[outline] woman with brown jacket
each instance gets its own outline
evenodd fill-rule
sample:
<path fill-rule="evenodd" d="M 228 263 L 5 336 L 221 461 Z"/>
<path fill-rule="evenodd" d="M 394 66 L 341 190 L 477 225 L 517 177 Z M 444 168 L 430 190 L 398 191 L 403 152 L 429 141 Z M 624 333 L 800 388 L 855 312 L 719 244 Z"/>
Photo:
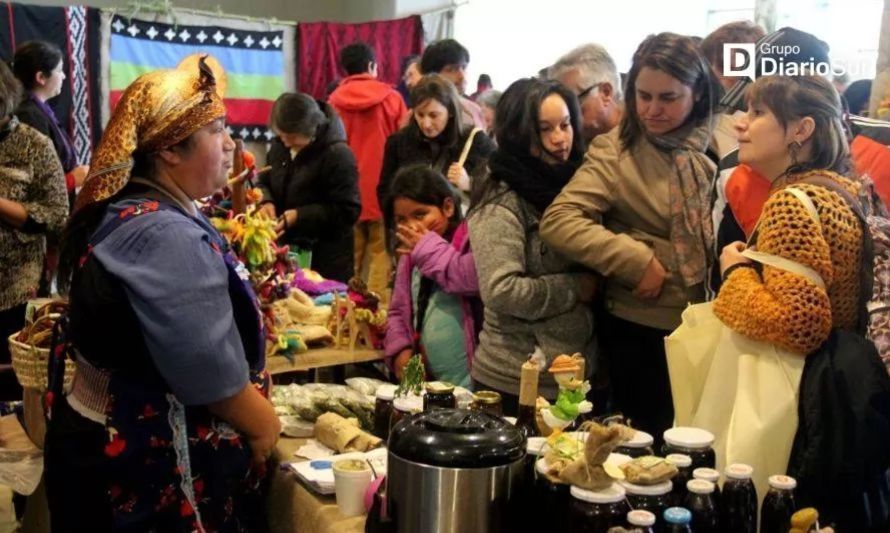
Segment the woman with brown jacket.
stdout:
<path fill-rule="evenodd" d="M 595 138 L 580 169 L 545 213 L 541 223 L 541 234 L 547 244 L 569 258 L 597 271 L 605 277 L 605 311 L 597 324 L 602 351 L 609 364 L 614 407 L 632 419 L 635 426 L 660 438 L 663 431 L 672 425 L 673 411 L 663 338 L 680 323 L 680 314 L 688 302 L 704 301 L 703 285 L 713 233 L 708 211 L 710 186 L 716 167 L 706 153 L 712 138 L 714 104 L 719 100 L 719 85 L 691 38 L 664 33 L 647 38 L 638 48 L 629 74 L 627 110 L 619 128 Z"/>

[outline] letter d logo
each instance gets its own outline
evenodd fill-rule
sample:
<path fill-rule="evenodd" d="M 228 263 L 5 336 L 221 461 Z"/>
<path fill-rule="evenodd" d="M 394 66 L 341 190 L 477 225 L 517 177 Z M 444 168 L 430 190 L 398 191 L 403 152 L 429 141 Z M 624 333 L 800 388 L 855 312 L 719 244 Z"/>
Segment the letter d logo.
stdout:
<path fill-rule="evenodd" d="M 753 81 L 755 80 L 756 72 L 754 58 L 755 60 L 755 44 L 751 43 L 725 43 L 723 51 L 723 76 L 728 77 L 747 77 Z"/>

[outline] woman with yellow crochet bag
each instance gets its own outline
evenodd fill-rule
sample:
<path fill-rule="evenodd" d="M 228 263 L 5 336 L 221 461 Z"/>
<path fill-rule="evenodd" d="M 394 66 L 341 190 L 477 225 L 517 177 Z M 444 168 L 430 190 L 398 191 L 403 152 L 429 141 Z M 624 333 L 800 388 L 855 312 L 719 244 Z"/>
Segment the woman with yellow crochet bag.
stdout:
<path fill-rule="evenodd" d="M 829 82 L 817 76 L 760 77 L 747 93 L 748 111 L 736 124 L 739 140 L 739 161 L 771 181 L 771 195 L 763 209 L 758 226 L 748 243 L 735 242 L 725 247 L 719 261 L 724 282 L 715 302 L 687 308 L 682 326 L 666 339 L 667 352 L 678 424 L 705 427 L 716 434 L 715 446 L 721 466 L 736 462 L 752 465 L 759 495 L 765 495 L 768 475 L 785 473 L 798 424 L 798 394 L 806 356 L 826 342 L 833 328 L 855 330 L 858 318 L 863 235 L 858 216 L 842 194 L 856 192 L 856 184 L 838 174 L 847 170 L 848 146 L 842 124 L 840 98 Z"/>

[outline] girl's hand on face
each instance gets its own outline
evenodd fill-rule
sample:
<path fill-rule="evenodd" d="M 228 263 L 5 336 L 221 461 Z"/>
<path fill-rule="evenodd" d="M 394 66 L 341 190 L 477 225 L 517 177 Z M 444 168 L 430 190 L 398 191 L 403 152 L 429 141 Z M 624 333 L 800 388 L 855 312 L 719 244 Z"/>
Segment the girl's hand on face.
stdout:
<path fill-rule="evenodd" d="M 426 227 L 420 224 L 401 224 L 396 227 L 396 235 L 401 244 L 397 247 L 396 252 L 399 255 L 403 255 L 410 254 L 416 245 L 428 231 Z"/>

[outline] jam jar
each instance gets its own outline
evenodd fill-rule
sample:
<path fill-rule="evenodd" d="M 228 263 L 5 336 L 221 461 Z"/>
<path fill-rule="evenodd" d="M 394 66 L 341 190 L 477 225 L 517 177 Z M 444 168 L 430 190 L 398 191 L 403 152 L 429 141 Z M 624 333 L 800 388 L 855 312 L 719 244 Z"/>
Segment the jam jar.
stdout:
<path fill-rule="evenodd" d="M 693 469 L 693 479 L 700 479 L 710 481 L 714 486 L 714 498 L 719 510 L 719 507 L 721 494 L 721 490 L 719 485 L 720 475 L 718 471 L 712 468 L 706 468 L 702 467 Z"/>
<path fill-rule="evenodd" d="M 629 528 L 634 531 L 641 531 L 644 533 L 652 533 L 656 521 L 656 517 L 652 512 L 645 510 L 635 510 L 628 513 L 626 519 Z"/>
<path fill-rule="evenodd" d="M 393 408 L 390 420 L 390 433 L 397 424 L 403 418 L 423 411 L 423 398 L 421 395 L 409 394 L 408 395 L 396 397 L 393 401 Z"/>
<path fill-rule="evenodd" d="M 626 491 L 628 501 L 633 509 L 650 511 L 656 517 L 656 521 L 660 523 L 662 515 L 665 509 L 671 506 L 671 494 L 673 487 L 671 481 L 666 481 L 653 485 L 644 486 L 644 485 L 633 484 L 622 480 L 620 483 Z M 657 529 L 661 529 L 660 525 Z"/>
<path fill-rule="evenodd" d="M 797 484 L 794 478 L 782 475 L 772 475 L 768 480 L 770 488 L 762 503 L 760 533 L 767 533 L 779 532 L 784 533 L 788 531 L 791 518 L 796 509 L 794 495 L 794 490 Z"/>
<path fill-rule="evenodd" d="M 375 395 L 374 435 L 384 440 L 388 440 L 390 425 L 390 420 L 393 409 L 393 403 L 395 392 L 397 385 L 391 384 L 384 384 L 377 388 Z"/>
<path fill-rule="evenodd" d="M 684 505 L 692 514 L 691 528 L 697 533 L 718 533 L 720 529 L 720 522 L 719 507 L 715 498 L 715 484 L 704 479 L 692 479 L 687 484 L 687 494 Z"/>
<path fill-rule="evenodd" d="M 549 480 L 546 475 L 546 459 L 542 458 L 536 464 L 535 490 L 537 497 L 535 504 L 536 509 L 546 509 L 546 512 L 536 512 L 535 517 L 532 521 L 532 531 L 566 531 L 568 527 L 568 514 L 570 499 L 570 485 L 562 483 L 555 483 Z"/>
<path fill-rule="evenodd" d="M 691 427 L 677 427 L 666 430 L 663 435 L 665 443 L 662 448 L 663 456 L 678 454 L 688 455 L 692 461 L 692 469 L 701 467 L 714 468 L 716 464 L 716 455 L 711 446 L 715 440 L 713 434 L 705 430 Z"/>
<path fill-rule="evenodd" d="M 654 438 L 649 434 L 642 431 L 636 430 L 633 437 L 630 441 L 624 443 L 615 449 L 615 452 L 635 458 L 654 455 L 653 448 Z"/>
<path fill-rule="evenodd" d="M 724 483 L 721 499 L 721 510 L 722 524 L 721 531 L 728 533 L 755 533 L 757 528 L 757 498 L 755 486 L 752 480 L 753 470 L 751 466 L 743 464 L 733 464 L 726 467 L 724 472 L 726 479 Z"/>
<path fill-rule="evenodd" d="M 475 393 L 472 405 L 474 409 L 485 411 L 495 416 L 503 416 L 502 398 L 499 392 L 483 390 Z"/>
<path fill-rule="evenodd" d="M 678 474 L 672 478 L 673 489 L 672 491 L 673 505 L 678 506 L 682 506 L 687 492 L 686 485 L 688 481 L 692 479 L 691 457 L 683 454 L 670 454 L 664 459 L 669 463 L 673 464 L 678 470 Z"/>
<path fill-rule="evenodd" d="M 439 381 L 434 381 L 425 383 L 425 391 L 426 393 L 423 397 L 423 411 L 429 411 L 436 408 L 448 408 L 452 409 L 456 408 L 456 399 L 454 394 L 455 386 L 451 383 Z"/>
<path fill-rule="evenodd" d="M 614 482 L 611 486 L 599 491 L 592 491 L 572 486 L 570 492 L 572 499 L 570 504 L 569 531 L 573 533 L 605 533 L 612 527 L 623 526 L 625 517 L 630 510 L 625 498 L 626 494 L 624 488 Z"/>
<path fill-rule="evenodd" d="M 663 514 L 664 528 L 665 533 L 691 533 L 691 525 L 692 516 L 689 510 L 682 507 L 676 506 L 666 509 Z"/>

